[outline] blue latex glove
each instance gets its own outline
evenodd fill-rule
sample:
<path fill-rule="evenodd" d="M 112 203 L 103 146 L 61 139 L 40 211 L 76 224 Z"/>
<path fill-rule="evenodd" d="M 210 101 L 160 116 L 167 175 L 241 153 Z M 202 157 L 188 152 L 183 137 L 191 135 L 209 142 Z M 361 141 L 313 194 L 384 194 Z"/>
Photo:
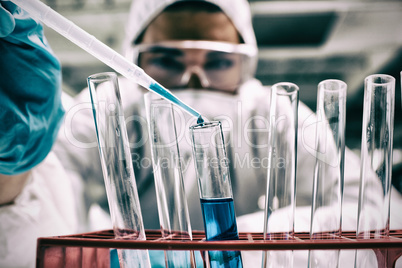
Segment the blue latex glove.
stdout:
<path fill-rule="evenodd" d="M 14 30 L 15 26 L 15 21 L 11 13 L 2 7 L 0 6 L 0 26 L 1 24 L 0 31 L 0 37 L 4 37 L 7 36 Z M 1 1 L 0 4 L 1 5 Z"/>
<path fill-rule="evenodd" d="M 12 175 L 27 171 L 42 161 L 50 151 L 57 134 L 64 112 L 61 102 L 61 79 L 60 64 L 53 54 L 44 37 L 42 25 L 29 17 L 27 13 L 9 1 L 0 1 L 0 102 L 0 174 Z"/>

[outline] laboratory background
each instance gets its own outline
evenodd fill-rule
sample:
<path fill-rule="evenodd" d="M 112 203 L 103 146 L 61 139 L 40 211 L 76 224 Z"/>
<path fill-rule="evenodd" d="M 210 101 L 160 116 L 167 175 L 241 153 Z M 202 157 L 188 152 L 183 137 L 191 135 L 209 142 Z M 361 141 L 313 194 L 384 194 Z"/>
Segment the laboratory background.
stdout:
<path fill-rule="evenodd" d="M 278 82 L 288 81 L 297 84 L 300 88 L 299 99 L 315 111 L 318 83 L 326 79 L 340 79 L 348 84 L 347 95 L 346 146 L 359 153 L 361 140 L 361 125 L 363 106 L 364 78 L 370 74 L 379 73 L 388 74 L 396 78 L 395 99 L 394 166 L 393 180 L 402 175 L 402 137 L 401 93 L 400 72 L 402 68 L 402 0 L 309 1 L 272 1 L 250 0 L 254 28 L 259 50 L 259 59 L 256 76 L 264 85 L 272 85 Z M 44 2 L 85 30 L 120 53 L 131 0 L 46 0 Z M 73 96 L 86 87 L 86 78 L 93 73 L 112 71 L 109 67 L 72 43 L 67 41 L 54 31 L 45 27 L 45 33 L 52 48 L 62 64 L 63 86 L 64 91 Z"/>

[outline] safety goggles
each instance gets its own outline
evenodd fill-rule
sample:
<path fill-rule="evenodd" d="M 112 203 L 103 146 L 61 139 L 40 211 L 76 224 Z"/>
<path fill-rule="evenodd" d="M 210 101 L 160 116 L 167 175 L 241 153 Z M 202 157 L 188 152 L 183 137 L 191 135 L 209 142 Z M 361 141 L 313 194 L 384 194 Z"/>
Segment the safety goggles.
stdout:
<path fill-rule="evenodd" d="M 154 44 L 141 44 L 132 47 L 131 56 L 133 61 L 137 64 L 150 76 L 167 88 L 172 89 L 177 89 L 191 87 L 225 91 L 234 93 L 239 86 L 253 75 L 254 71 L 254 60 L 257 53 L 256 48 L 252 46 L 244 44 L 236 44 L 212 41 L 166 41 Z M 190 84 L 192 83 L 198 84 L 196 86 Z"/>

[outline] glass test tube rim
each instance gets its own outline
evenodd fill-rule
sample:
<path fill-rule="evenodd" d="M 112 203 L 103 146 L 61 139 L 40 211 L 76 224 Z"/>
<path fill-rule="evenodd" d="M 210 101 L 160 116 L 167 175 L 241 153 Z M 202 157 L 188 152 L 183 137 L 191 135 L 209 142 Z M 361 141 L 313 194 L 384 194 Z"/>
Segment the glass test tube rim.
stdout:
<path fill-rule="evenodd" d="M 117 73 L 113 72 L 103 72 L 101 73 L 93 74 L 87 77 L 88 81 L 89 79 L 96 82 L 103 82 L 109 80 L 109 78 L 116 77 L 118 77 Z"/>
<path fill-rule="evenodd" d="M 345 83 L 344 81 L 337 79 L 328 79 L 321 81 L 318 85 L 318 89 L 322 90 L 324 92 L 332 92 L 341 91 L 342 94 L 346 93 L 347 87 L 346 81 Z M 330 88 L 323 86 L 329 84 L 330 82 L 331 87 L 328 87 Z M 332 86 L 335 85 L 336 85 L 336 87 Z"/>
<path fill-rule="evenodd" d="M 294 94 L 300 90 L 299 86 L 297 84 L 290 82 L 278 82 L 272 86 L 272 88 L 277 87 L 275 88 L 282 87 L 283 90 L 277 90 L 277 95 L 284 96 L 290 96 Z M 287 90 L 283 87 L 286 86 L 290 89 Z"/>
<path fill-rule="evenodd" d="M 208 121 L 210 122 L 205 122 L 201 123 L 191 126 L 190 127 L 191 130 L 201 129 L 205 129 L 211 127 L 216 127 L 221 125 L 223 124 L 219 121 Z"/>
<path fill-rule="evenodd" d="M 393 76 L 386 74 L 374 74 L 367 76 L 365 79 L 365 83 L 369 83 L 375 86 L 383 86 L 394 83 L 395 82 L 395 78 Z M 374 80 L 379 78 L 383 78 L 385 79 L 380 81 L 382 82 L 377 82 Z M 402 72 L 401 73 L 402 75 Z"/>

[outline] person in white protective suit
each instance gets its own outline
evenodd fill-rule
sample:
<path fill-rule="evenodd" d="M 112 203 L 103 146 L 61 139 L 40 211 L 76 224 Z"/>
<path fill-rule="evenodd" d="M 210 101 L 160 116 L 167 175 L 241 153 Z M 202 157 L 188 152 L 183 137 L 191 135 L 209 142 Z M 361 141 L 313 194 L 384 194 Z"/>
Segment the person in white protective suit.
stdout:
<path fill-rule="evenodd" d="M 257 45 L 252 26 L 250 8 L 246 0 L 175 1 L 171 0 L 135 0 L 131 5 L 124 43 L 124 52 L 128 59 L 133 61 L 159 82 L 208 119 L 222 121 L 228 148 L 228 153 L 234 199 L 239 231 L 249 231 L 262 232 L 263 220 L 263 203 L 266 187 L 268 114 L 269 106 L 269 89 L 253 77 L 257 61 Z M 67 109 L 66 118 L 54 150 L 71 176 L 83 178 L 87 209 L 100 206 L 107 210 L 107 205 L 91 107 L 88 90 L 84 90 L 74 100 L 73 104 Z M 143 96 L 145 90 L 121 77 L 119 82 L 128 131 L 134 168 L 145 228 L 154 229 L 159 228 L 155 191 Z M 315 157 L 314 146 L 314 112 L 301 102 L 299 108 L 297 163 L 296 231 L 308 231 L 309 227 Z M 203 224 L 196 177 L 194 171 L 188 128 L 197 121 L 183 113 L 176 123 L 178 130 L 180 151 L 183 162 L 183 175 L 192 229 L 203 230 Z M 352 230 L 356 229 L 357 204 L 359 189 L 359 157 L 346 148 L 343 229 Z M 227 52 L 232 58 L 212 57 L 220 52 Z M 100 228 L 108 225 L 90 225 L 94 228 Z"/>
<path fill-rule="evenodd" d="M 231 177 L 237 217 L 263 209 L 259 204 L 265 195 L 266 173 L 269 90 L 253 77 L 257 61 L 257 45 L 252 27 L 250 10 L 246 1 L 216 1 L 134 1 L 131 8 L 124 46 L 125 55 L 136 63 L 160 83 L 170 89 L 181 99 L 210 120 L 221 120 L 229 146 L 228 151 L 232 171 Z M 90 203 L 96 200 L 103 206 L 106 202 L 104 194 L 99 187 L 103 185 L 102 175 L 88 90 L 84 90 L 75 99 L 71 108 L 67 108 L 66 118 L 57 143 L 55 150 L 65 166 L 72 174 L 83 177 L 91 195 L 87 197 Z M 144 220 L 145 228 L 159 228 L 157 218 L 157 210 L 143 97 L 144 89 L 124 79 L 120 79 L 121 97 L 125 113 L 137 184 Z M 297 205 L 302 206 L 309 205 L 311 198 L 314 162 L 314 127 L 308 127 L 307 119 L 315 114 L 300 102 L 299 109 L 299 128 L 305 130 L 299 131 L 297 177 Z M 184 169 L 183 175 L 193 229 L 203 229 L 197 184 L 194 171 L 191 148 L 188 136 L 188 127 L 196 122 L 182 112 L 184 119 L 179 118 L 177 123 L 179 140 Z M 346 184 L 345 198 L 357 199 L 359 175 L 358 171 L 359 159 L 347 149 Z M 238 68 L 228 74 L 222 71 L 229 60 L 220 58 L 213 61 L 208 59 L 208 55 L 226 50 L 232 55 L 231 61 L 238 61 Z M 197 58 L 193 55 L 195 50 L 199 52 Z M 255 162 L 257 158 L 261 160 L 259 166 Z M 221 74 L 219 78 L 213 77 L 217 73 Z"/>
<path fill-rule="evenodd" d="M 60 126 L 64 112 L 61 102 L 61 79 L 60 64 L 53 54 L 44 36 L 41 24 L 11 2 L 7 1 L 0 1 L 0 122 L 0 267 L 35 267 L 36 259 L 36 246 L 38 237 L 72 234 L 78 232 L 78 215 L 76 210 L 72 184 L 60 162 L 54 153 L 50 152 Z"/>

